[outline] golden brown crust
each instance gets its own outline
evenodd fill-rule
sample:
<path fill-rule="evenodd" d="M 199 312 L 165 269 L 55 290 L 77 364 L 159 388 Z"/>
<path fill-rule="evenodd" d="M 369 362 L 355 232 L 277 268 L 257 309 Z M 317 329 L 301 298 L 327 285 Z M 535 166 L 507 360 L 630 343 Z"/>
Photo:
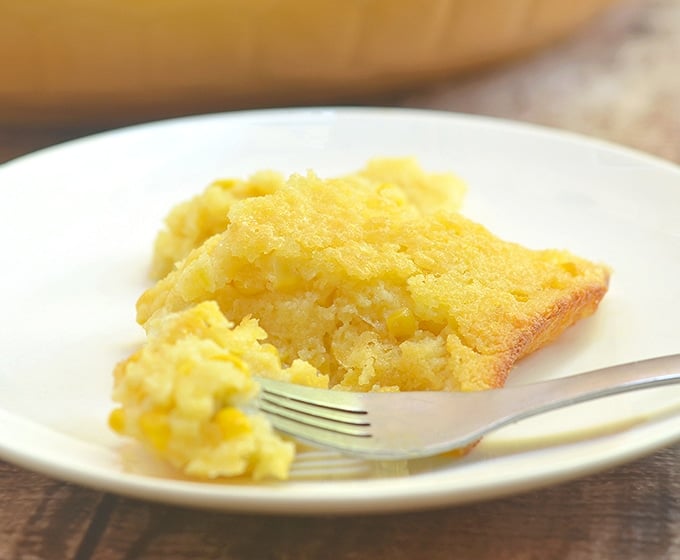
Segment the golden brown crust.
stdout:
<path fill-rule="evenodd" d="M 510 371 L 516 362 L 554 341 L 567 329 L 582 319 L 592 315 L 597 309 L 608 288 L 609 276 L 609 270 L 603 267 L 602 270 L 605 275 L 603 282 L 596 282 L 569 293 L 532 324 L 529 329 L 520 332 L 512 348 L 498 362 L 494 387 L 499 388 L 504 386 Z"/>

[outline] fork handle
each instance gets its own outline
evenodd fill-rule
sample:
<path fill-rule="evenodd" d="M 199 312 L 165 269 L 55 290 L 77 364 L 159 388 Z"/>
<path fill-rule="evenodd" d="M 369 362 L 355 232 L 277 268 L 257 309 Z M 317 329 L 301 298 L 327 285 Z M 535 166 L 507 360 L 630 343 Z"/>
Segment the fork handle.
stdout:
<path fill-rule="evenodd" d="M 675 354 L 617 365 L 567 377 L 522 386 L 505 388 L 498 392 L 498 408 L 508 415 L 505 420 L 501 419 L 500 424 L 521 419 L 559 408 L 612 395 L 680 382 L 680 354 Z"/>

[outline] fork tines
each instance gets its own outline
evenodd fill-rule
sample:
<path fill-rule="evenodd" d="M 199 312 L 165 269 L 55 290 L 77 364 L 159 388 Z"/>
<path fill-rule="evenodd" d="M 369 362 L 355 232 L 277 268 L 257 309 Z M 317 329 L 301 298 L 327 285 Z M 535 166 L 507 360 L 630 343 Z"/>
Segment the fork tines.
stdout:
<path fill-rule="evenodd" d="M 260 410 L 268 415 L 275 428 L 298 436 L 301 426 L 291 426 L 290 422 L 310 428 L 361 438 L 370 437 L 370 423 L 367 412 L 357 401 L 355 395 L 333 391 L 325 391 L 321 392 L 317 389 L 295 386 L 292 392 L 289 384 L 265 379 L 258 379 L 261 389 L 258 406 Z"/>

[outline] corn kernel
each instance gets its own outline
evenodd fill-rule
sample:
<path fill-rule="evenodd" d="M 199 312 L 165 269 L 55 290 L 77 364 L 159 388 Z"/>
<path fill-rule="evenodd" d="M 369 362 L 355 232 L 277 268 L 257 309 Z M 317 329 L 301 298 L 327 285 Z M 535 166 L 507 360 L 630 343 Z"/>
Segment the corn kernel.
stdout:
<path fill-rule="evenodd" d="M 263 351 L 277 358 L 281 357 L 280 356 L 278 349 L 273 345 L 268 343 L 262 343 L 261 348 Z"/>
<path fill-rule="evenodd" d="M 215 359 L 225 362 L 233 364 L 238 370 L 245 373 L 249 373 L 249 368 L 243 359 L 242 359 L 237 355 L 231 352 L 226 353 L 218 355 Z"/>
<path fill-rule="evenodd" d="M 280 291 L 289 292 L 293 291 L 301 286 L 300 279 L 296 275 L 292 274 L 279 274 L 276 279 L 276 282 L 274 286 L 275 289 Z"/>
<path fill-rule="evenodd" d="M 561 268 L 566 271 L 569 275 L 575 276 L 579 274 L 579 268 L 577 264 L 573 262 L 568 261 L 560 264 Z"/>
<path fill-rule="evenodd" d="M 223 435 L 224 439 L 230 439 L 251 433 L 252 429 L 250 421 L 244 413 L 238 409 L 233 407 L 227 407 L 220 410 L 217 414 L 215 419 Z"/>
<path fill-rule="evenodd" d="M 125 425 L 125 411 L 120 407 L 111 411 L 108 420 L 109 427 L 114 431 L 118 433 L 123 433 Z"/>
<path fill-rule="evenodd" d="M 240 181 L 236 179 L 232 179 L 226 178 L 224 179 L 218 179 L 214 181 L 210 186 L 217 186 L 224 190 L 229 190 L 236 186 Z"/>
<path fill-rule="evenodd" d="M 273 285 L 274 289 L 282 291 L 293 291 L 302 285 L 299 272 L 292 266 L 286 263 L 276 263 Z"/>
<path fill-rule="evenodd" d="M 398 339 L 406 339 L 414 334 L 418 325 L 417 321 L 410 309 L 406 308 L 402 308 L 402 309 L 393 313 L 387 317 L 387 329 L 390 335 L 391 335 Z"/>
<path fill-rule="evenodd" d="M 156 450 L 161 451 L 166 450 L 170 435 L 170 429 L 166 415 L 155 411 L 147 411 L 140 418 L 139 425 L 142 433 Z"/>

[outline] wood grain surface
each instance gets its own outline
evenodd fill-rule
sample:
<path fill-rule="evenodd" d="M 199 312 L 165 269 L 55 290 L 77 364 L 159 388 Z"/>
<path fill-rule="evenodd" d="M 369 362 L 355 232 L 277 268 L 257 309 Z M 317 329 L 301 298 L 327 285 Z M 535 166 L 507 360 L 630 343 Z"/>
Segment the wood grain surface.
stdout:
<path fill-rule="evenodd" d="M 373 560 L 386 557 L 393 560 L 466 558 L 523 560 L 568 559 L 669 559 L 680 558 L 680 446 L 676 445 L 639 461 L 593 477 L 509 498 L 456 508 L 392 515 L 340 517 L 294 517 L 224 514 L 146 503 L 75 487 L 0 463 L 0 558 L 45 559 L 71 558 L 134 559 L 197 558 L 285 560 L 332 559 Z"/>
<path fill-rule="evenodd" d="M 576 481 L 507 498 L 467 506 L 394 515 L 335 517 L 294 517 L 223 514 L 148 503 L 107 494 L 58 481 L 0 462 L 0 559 L 152 559 L 193 558 L 298 560 L 331 558 L 357 560 L 450 559 L 669 559 L 680 557 L 680 443 L 631 464 Z M 383 104 L 442 109 L 512 118 L 576 131 L 631 146 L 680 163 L 680 2 L 676 0 L 630 0 L 622 4 L 572 38 L 530 58 L 420 91 L 383 100 Z M 44 130 L 0 127 L 0 161 L 94 131 L 83 129 Z"/>

